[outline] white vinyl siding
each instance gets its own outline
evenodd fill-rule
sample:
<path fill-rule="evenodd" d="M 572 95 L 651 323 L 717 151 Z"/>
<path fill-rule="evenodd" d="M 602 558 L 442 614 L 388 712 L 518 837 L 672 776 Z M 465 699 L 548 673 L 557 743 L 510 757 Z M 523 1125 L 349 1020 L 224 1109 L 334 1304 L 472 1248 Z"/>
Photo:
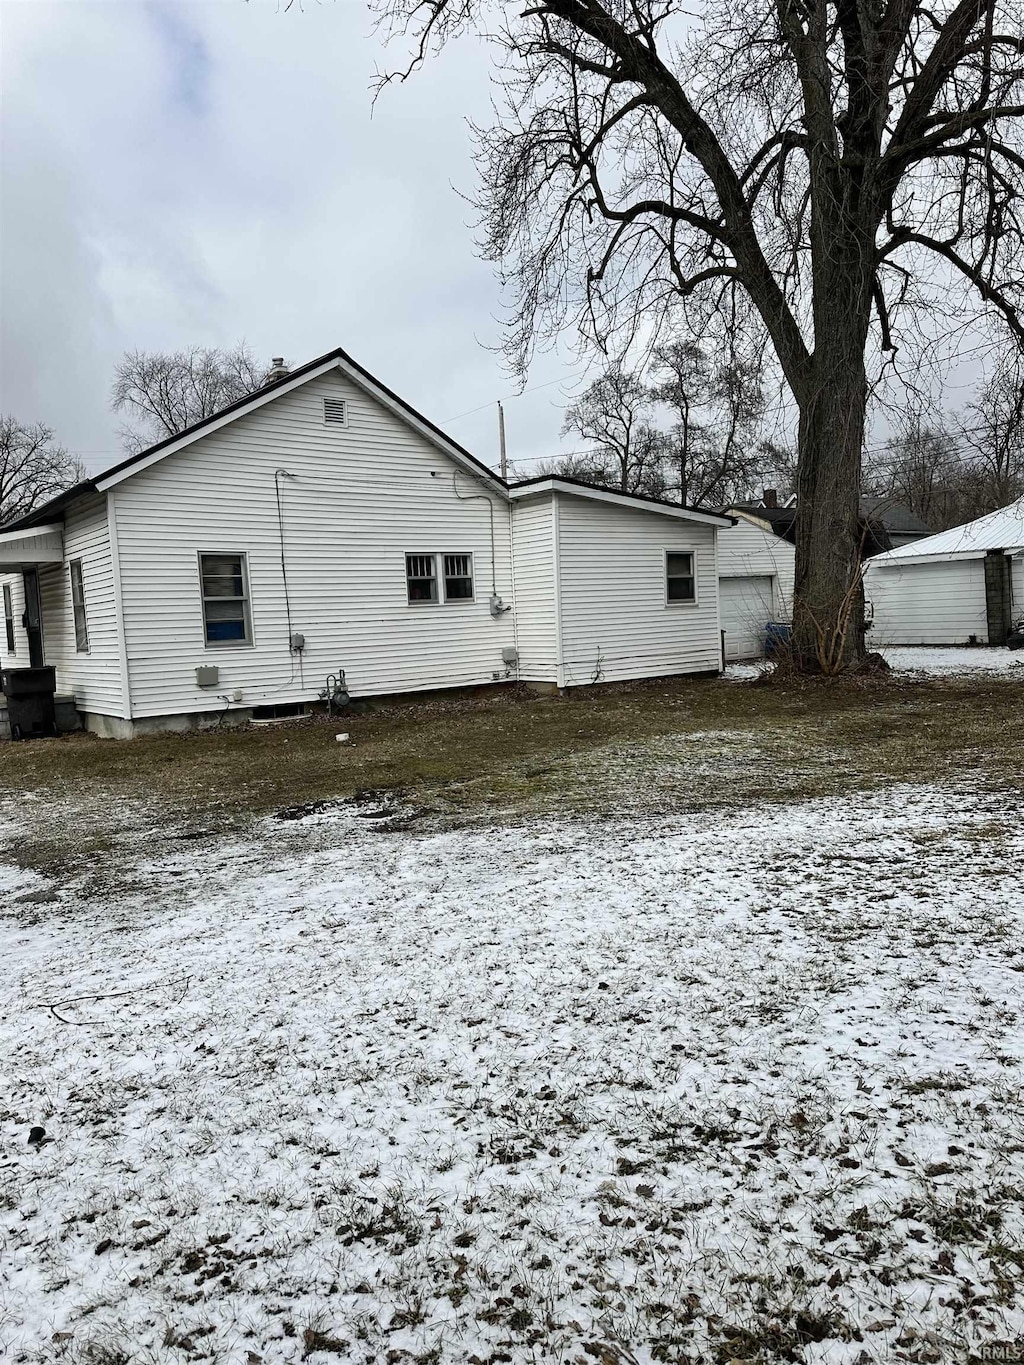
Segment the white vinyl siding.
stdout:
<path fill-rule="evenodd" d="M 952 645 L 969 643 L 972 636 L 979 642 L 987 642 L 987 620 L 983 557 L 921 564 L 876 564 L 869 561 L 865 571 L 865 593 L 873 613 L 872 625 L 867 635 L 869 649 L 887 645 Z"/>
<path fill-rule="evenodd" d="M 554 500 L 549 494 L 512 503 L 514 544 L 516 640 L 519 658 L 519 677 L 526 681 L 555 683 L 557 679 L 558 657 L 554 531 Z"/>
<path fill-rule="evenodd" d="M 500 651 L 514 643 L 511 613 L 494 620 L 488 608 L 492 575 L 490 524 L 484 486 L 354 383 L 332 372 L 315 378 L 145 469 L 113 488 L 133 717 L 141 718 L 223 708 L 223 702 L 195 684 L 195 667 L 214 660 L 220 668 L 219 692 L 242 691 L 242 706 L 316 699 L 328 676 L 343 668 L 353 697 L 485 683 L 504 669 Z M 207 649 L 196 582 L 197 554 L 221 548 L 246 552 L 254 645 L 246 649 Z M 460 601 L 458 610 L 426 610 L 408 600 L 404 555 L 420 552 L 470 555 L 478 583 L 475 601 Z M 501 495 L 491 491 L 496 552 L 493 576 L 498 594 L 512 601 L 508 509 Z M 280 483 L 292 631 L 306 636 L 301 656 L 291 652 L 274 484 L 279 468 L 295 476 Z M 347 424 L 324 423 L 324 397 L 345 400 Z"/>
<path fill-rule="evenodd" d="M 642 510 L 559 494 L 557 500 L 562 660 L 566 686 L 719 669 L 720 659 L 714 527 Z M 686 604 L 666 602 L 665 553 L 692 553 L 696 580 L 696 603 Z"/>
<path fill-rule="evenodd" d="M 1011 587 L 1013 616 L 1014 622 L 1024 619 L 1024 550 L 1014 555 L 1011 565 Z"/>
<path fill-rule="evenodd" d="M 44 662 L 56 668 L 57 693 L 75 696 L 80 711 L 119 717 L 124 715 L 115 591 L 106 500 L 102 495 L 89 495 L 67 509 L 64 525 L 64 562 L 39 566 Z M 79 652 L 69 566 L 72 561 L 81 561 L 88 610 L 89 652 Z"/>

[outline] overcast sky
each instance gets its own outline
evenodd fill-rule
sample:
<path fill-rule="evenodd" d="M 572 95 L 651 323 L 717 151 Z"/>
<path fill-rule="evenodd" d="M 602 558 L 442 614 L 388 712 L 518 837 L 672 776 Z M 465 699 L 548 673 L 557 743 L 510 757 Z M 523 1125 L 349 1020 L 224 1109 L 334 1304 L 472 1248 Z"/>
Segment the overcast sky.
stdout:
<path fill-rule="evenodd" d="M 44 421 L 95 472 L 122 454 L 108 398 L 115 363 L 126 349 L 165 350 L 191 344 L 228 347 L 243 337 L 262 359 L 282 355 L 295 366 L 339 345 L 486 462 L 497 464 L 496 401 L 513 387 L 492 349 L 500 338 L 501 297 L 492 269 L 475 256 L 471 208 L 458 196 L 476 187 L 467 117 L 488 122 L 490 54 L 470 40 L 448 49 L 404 85 L 391 85 L 373 108 L 370 88 L 376 70 L 402 65 L 402 45 L 385 52 L 361 0 L 234 0 L 0 0 L 2 104 L 0 182 L 0 408 L 27 422 Z M 510 454 L 525 474 L 537 460 L 574 446 L 559 436 L 563 406 L 581 386 L 582 368 L 567 342 L 562 352 L 538 357 L 524 393 L 506 404 Z M 941 368 L 946 407 L 963 404 L 980 372 L 969 348 L 962 364 Z M 888 417 L 874 422 L 873 441 L 886 434 Z"/>
<path fill-rule="evenodd" d="M 472 192 L 475 175 L 466 116 L 488 117 L 487 54 L 467 43 L 445 53 L 404 86 L 392 86 L 372 108 L 370 86 L 376 68 L 398 64 L 400 47 L 385 55 L 360 0 L 305 0 L 302 10 L 262 0 L 0 0 L 2 27 L 2 410 L 46 424 L 95 471 L 121 455 L 108 397 L 114 364 L 126 348 L 170 349 L 191 343 L 225 347 L 244 337 L 261 358 L 281 354 L 293 366 L 339 345 L 488 463 L 498 460 L 494 401 L 513 388 L 491 348 L 500 338 L 500 294 L 491 269 L 475 255 L 470 208 L 455 191 Z M 506 404 L 510 454 L 527 462 L 573 444 L 560 439 L 561 410 L 579 369 L 570 350 L 539 359 L 528 385 L 546 385 Z"/>

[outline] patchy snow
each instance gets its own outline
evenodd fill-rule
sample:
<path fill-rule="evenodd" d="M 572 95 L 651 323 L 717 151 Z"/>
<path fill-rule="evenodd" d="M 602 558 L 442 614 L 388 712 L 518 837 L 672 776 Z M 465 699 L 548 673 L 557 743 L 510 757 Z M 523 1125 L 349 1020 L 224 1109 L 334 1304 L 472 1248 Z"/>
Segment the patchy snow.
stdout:
<path fill-rule="evenodd" d="M 990 673 L 1009 674 L 1024 680 L 1024 652 L 992 647 L 886 646 L 879 650 L 892 669 L 901 672 L 913 672 L 936 676 L 968 676 Z M 734 663 L 726 666 L 723 675 L 728 681 L 751 681 L 774 665 L 763 659 Z"/>
<path fill-rule="evenodd" d="M 776 1362 L 966 1361 L 970 1347 L 1020 1341 L 1024 1228 L 1022 816 L 1001 794 L 907 787 L 843 800 L 677 818 L 671 823 L 571 823 L 419 834 L 349 808 L 260 825 L 250 838 L 200 840 L 132 869 L 134 890 L 113 898 L 66 886 L 53 906 L 7 896 L 2 934 L 0 1218 L 5 1242 L 0 1325 L 8 1361 L 378 1362 Z M 33 1150 L 25 1139 L 36 1122 L 54 1139 Z"/>
<path fill-rule="evenodd" d="M 939 676 L 968 676 L 981 673 L 1011 673 L 1024 681 L 1024 651 L 1012 651 L 1006 648 L 988 647 L 887 646 L 880 651 L 894 670 L 919 672 Z"/>

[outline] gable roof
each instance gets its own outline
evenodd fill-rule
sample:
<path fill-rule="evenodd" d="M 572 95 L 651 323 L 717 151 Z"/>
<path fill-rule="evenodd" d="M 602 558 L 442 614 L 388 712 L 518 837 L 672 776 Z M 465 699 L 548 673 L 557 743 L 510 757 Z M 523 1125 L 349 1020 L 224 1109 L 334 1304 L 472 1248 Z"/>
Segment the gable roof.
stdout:
<path fill-rule="evenodd" d="M 342 349 L 336 348 L 196 423 L 182 432 L 166 438 L 75 485 L 28 514 L 0 528 L 0 533 L 38 525 L 51 519 L 78 498 L 90 492 L 103 492 L 175 452 L 319 376 L 336 369 L 404 421 L 468 472 L 503 492 L 508 488 L 505 481 L 375 377 Z"/>
<path fill-rule="evenodd" d="M 508 495 L 513 501 L 545 493 L 558 493 L 605 502 L 613 505 L 668 515 L 675 518 L 724 527 L 735 524 L 735 518 L 725 514 L 681 505 L 642 495 L 620 492 L 572 478 L 558 475 L 541 475 L 509 485 Z"/>
<path fill-rule="evenodd" d="M 1008 506 L 983 516 L 971 522 L 898 547 L 879 557 L 877 564 L 900 563 L 915 559 L 942 559 L 973 556 L 978 557 L 990 551 L 1003 551 L 1012 552 L 1024 549 L 1024 496 Z"/>
<path fill-rule="evenodd" d="M 910 534 L 929 535 L 933 530 L 904 503 L 888 497 L 862 496 L 860 500 L 860 515 L 866 522 L 872 522 L 889 534 L 906 535 Z M 771 514 L 776 512 L 787 516 L 793 513 L 795 506 L 795 497 L 791 497 L 782 505 L 775 508 L 766 507 L 762 502 L 748 502 L 732 504 L 736 511 L 754 514 L 767 520 L 771 520 Z"/>
<path fill-rule="evenodd" d="M 796 545 L 796 506 L 780 508 L 753 507 L 742 504 L 735 504 L 728 510 L 756 525 L 760 525 L 791 544 Z M 891 549 L 891 541 L 887 531 L 881 523 L 862 514 L 858 520 L 864 558 L 873 558 Z"/>
<path fill-rule="evenodd" d="M 891 534 L 903 535 L 914 534 L 924 536 L 932 534 L 932 528 L 905 503 L 886 497 L 875 497 L 863 496 L 860 501 L 860 508 L 862 516 L 880 523 Z"/>

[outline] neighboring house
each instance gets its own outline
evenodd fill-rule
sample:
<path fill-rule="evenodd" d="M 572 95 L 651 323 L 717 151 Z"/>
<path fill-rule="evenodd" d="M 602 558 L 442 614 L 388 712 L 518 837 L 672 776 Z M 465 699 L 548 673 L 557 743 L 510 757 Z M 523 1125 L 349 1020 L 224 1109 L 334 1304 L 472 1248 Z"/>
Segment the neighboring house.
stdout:
<path fill-rule="evenodd" d="M 868 642 L 873 645 L 1004 644 L 1012 622 L 1024 616 L 1024 498 L 1014 504 L 964 525 L 894 549 L 871 560 L 865 570 L 865 591 L 874 616 Z"/>
<path fill-rule="evenodd" d="M 117 736 L 278 711 L 315 701 L 341 670 L 354 697 L 516 680 L 565 686 L 605 679 L 710 671 L 720 668 L 715 535 L 730 519 L 551 478 L 511 488 L 339 349 L 286 375 L 213 417 L 93 477 L 0 532 L 0 582 L 5 612 L 2 666 L 56 665 L 58 691 L 73 694 L 89 730 Z"/>
<path fill-rule="evenodd" d="M 889 548 L 895 548 L 930 535 L 934 532 L 909 506 L 890 497 L 862 496 L 860 500 L 860 516 L 863 524 L 874 529 L 879 547 L 868 553 L 880 553 Z M 732 510 L 750 512 L 760 516 L 769 511 L 783 513 L 779 525 L 790 525 L 787 514 L 795 514 L 796 496 L 791 494 L 780 507 L 775 489 L 764 489 L 761 499 L 736 505 Z"/>
<path fill-rule="evenodd" d="M 886 497 L 862 497 L 860 504 L 861 516 L 867 522 L 881 527 L 893 548 L 898 548 L 933 534 L 933 529 L 905 504 Z"/>

